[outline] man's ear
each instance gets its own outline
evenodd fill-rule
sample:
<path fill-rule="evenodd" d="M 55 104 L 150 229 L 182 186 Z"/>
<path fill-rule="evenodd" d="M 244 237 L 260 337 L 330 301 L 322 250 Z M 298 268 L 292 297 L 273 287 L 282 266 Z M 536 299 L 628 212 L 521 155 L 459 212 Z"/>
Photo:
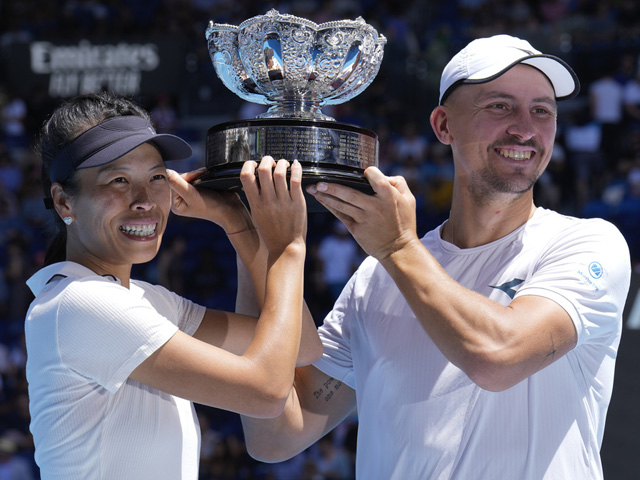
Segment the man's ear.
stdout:
<path fill-rule="evenodd" d="M 440 142 L 446 145 L 451 145 L 453 138 L 450 131 L 449 125 L 447 108 L 443 106 L 437 106 L 432 112 L 430 116 L 430 123 L 435 134 Z"/>
<path fill-rule="evenodd" d="M 53 203 L 55 209 L 58 214 L 62 219 L 69 216 L 73 217 L 72 208 L 70 198 L 64 191 L 60 183 L 55 182 L 52 185 L 50 190 Z"/>

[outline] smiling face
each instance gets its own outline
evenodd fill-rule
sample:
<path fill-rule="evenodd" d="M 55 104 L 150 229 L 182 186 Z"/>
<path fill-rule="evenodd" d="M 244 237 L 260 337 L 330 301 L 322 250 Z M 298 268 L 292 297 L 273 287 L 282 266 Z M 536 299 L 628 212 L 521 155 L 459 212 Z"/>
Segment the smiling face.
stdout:
<path fill-rule="evenodd" d="M 67 259 L 82 264 L 100 274 L 112 274 L 128 283 L 131 265 L 150 261 L 157 254 L 165 228 L 171 205 L 171 195 L 166 173 L 166 167 L 159 152 L 154 146 L 145 143 L 119 159 L 103 166 L 78 170 L 80 193 L 70 201 L 69 214 L 75 220 L 67 229 Z"/>
<path fill-rule="evenodd" d="M 443 107 L 438 107 L 432 116 L 432 124 L 441 141 L 451 146 L 456 166 L 456 181 L 479 201 L 488 201 L 504 194 L 516 197 L 531 191 L 533 186 L 548 164 L 551 156 L 556 130 L 557 109 L 553 89 L 548 79 L 541 72 L 530 66 L 517 65 L 495 80 L 482 84 L 462 85 L 453 92 Z"/>

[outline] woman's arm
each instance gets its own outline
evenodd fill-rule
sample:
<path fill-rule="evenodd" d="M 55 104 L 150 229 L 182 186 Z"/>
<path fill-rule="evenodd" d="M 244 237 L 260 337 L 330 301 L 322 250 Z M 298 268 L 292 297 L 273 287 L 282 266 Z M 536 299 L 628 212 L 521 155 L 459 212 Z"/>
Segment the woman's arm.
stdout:
<path fill-rule="evenodd" d="M 227 234 L 229 239 L 237 254 L 238 274 L 236 312 L 244 316 L 231 317 L 215 315 L 216 312 L 209 310 L 194 337 L 241 355 L 248 346 L 253 336 L 256 320 L 264 302 L 266 279 L 268 250 L 259 232 L 255 227 L 251 215 L 236 193 L 221 193 L 206 189 L 198 189 L 191 183 L 204 171 L 198 170 L 181 176 L 174 172 L 169 172 L 169 177 L 174 193 L 174 213 L 181 215 L 209 220 L 221 226 Z M 322 346 L 318 336 L 316 326 L 306 303 L 304 303 L 302 333 L 297 366 L 307 365 L 318 359 L 322 352 Z"/>
<path fill-rule="evenodd" d="M 255 177 L 255 162 L 246 162 L 241 177 L 253 214 L 253 219 L 267 250 L 267 259 L 264 303 L 251 340 L 245 352 L 240 356 L 179 332 L 135 369 L 131 378 L 163 391 L 197 402 L 257 417 L 270 417 L 281 413 L 291 389 L 300 339 L 301 327 L 306 225 L 306 207 L 301 187 L 301 167 L 296 161 L 291 168 L 291 189 L 287 187 L 286 177 L 288 162 L 281 160 L 273 170 L 275 163 L 272 158 L 264 158 L 259 167 L 260 188 Z M 218 312 L 215 316 L 232 321 L 236 315 Z"/>
<path fill-rule="evenodd" d="M 256 282 L 238 255 L 237 269 L 238 273 L 238 281 L 236 301 L 236 313 L 247 315 L 249 319 L 256 318 L 259 314 L 264 297 L 264 291 L 261 294 L 259 302 L 254 287 Z M 309 365 L 319 359 L 322 354 L 322 345 L 317 333 L 317 327 L 305 301 L 303 304 L 302 331 L 299 353 L 297 362 L 297 366 Z M 266 272 L 254 274 L 255 278 L 264 278 Z M 252 329 L 247 329 L 246 332 L 252 335 Z M 234 336 L 239 339 L 244 336 L 239 334 Z M 240 321 L 236 326 L 241 328 Z M 266 259 L 263 264 L 266 265 Z M 244 338 L 250 338 L 245 335 Z"/>

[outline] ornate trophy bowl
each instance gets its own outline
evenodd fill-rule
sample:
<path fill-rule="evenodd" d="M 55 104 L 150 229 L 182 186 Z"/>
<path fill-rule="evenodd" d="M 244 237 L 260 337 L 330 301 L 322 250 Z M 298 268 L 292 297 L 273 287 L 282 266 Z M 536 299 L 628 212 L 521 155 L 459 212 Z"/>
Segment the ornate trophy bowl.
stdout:
<path fill-rule="evenodd" d="M 303 168 L 303 184 L 325 181 L 344 184 L 372 194 L 371 188 L 363 175 L 365 168 L 378 165 L 378 142 L 376 133 L 361 127 L 336 121 L 320 111 L 323 106 L 343 103 L 361 93 L 373 80 L 379 71 L 386 39 L 362 19 L 327 22 L 319 25 L 309 20 L 271 10 L 267 14 L 250 18 L 238 26 L 210 23 L 206 32 L 210 56 L 218 76 L 226 86 L 244 100 L 269 106 L 269 110 L 253 119 L 228 122 L 214 126 L 208 130 L 206 145 L 206 172 L 197 185 L 218 190 L 241 189 L 239 174 L 243 163 L 249 159 L 258 161 L 265 155 L 299 161 Z"/>

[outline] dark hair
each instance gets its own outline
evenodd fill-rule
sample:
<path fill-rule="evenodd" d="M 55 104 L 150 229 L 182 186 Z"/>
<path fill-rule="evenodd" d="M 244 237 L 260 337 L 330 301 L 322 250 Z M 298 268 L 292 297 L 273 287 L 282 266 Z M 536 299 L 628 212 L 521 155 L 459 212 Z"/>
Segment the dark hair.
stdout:
<path fill-rule="evenodd" d="M 51 182 L 49 176 L 49 171 L 52 161 L 63 147 L 82 133 L 97 124 L 109 118 L 128 115 L 136 115 L 144 118 L 150 122 L 150 117 L 147 111 L 129 99 L 110 92 L 102 92 L 79 95 L 69 100 L 60 105 L 45 122 L 42 128 L 35 148 L 42 161 L 42 184 L 45 202 L 51 199 Z M 66 260 L 66 226 L 57 213 L 53 210 L 54 222 L 52 234 L 53 238 L 45 255 L 44 266 Z M 73 197 L 79 193 L 80 188 L 75 171 L 70 177 L 61 183 L 62 188 L 68 196 Z"/>

